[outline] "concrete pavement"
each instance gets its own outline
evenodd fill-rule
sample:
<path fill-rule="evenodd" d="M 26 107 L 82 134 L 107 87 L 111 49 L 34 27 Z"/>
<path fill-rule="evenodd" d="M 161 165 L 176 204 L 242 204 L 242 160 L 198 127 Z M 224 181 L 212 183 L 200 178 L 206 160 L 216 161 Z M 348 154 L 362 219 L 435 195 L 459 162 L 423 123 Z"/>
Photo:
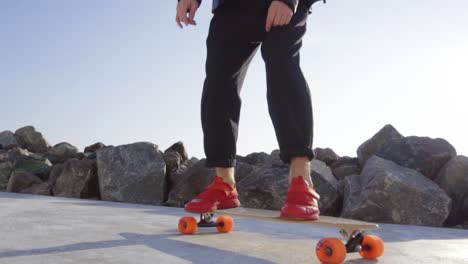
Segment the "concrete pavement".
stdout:
<path fill-rule="evenodd" d="M 0 264 L 71 263 L 209 263 L 319 263 L 315 255 L 315 245 L 321 237 L 339 237 L 338 229 L 282 223 L 267 222 L 236 218 L 235 232 L 227 234 L 219 234 L 214 228 L 200 229 L 196 235 L 186 236 L 180 235 L 177 228 L 179 218 L 188 215 L 183 209 L 144 205 L 63 198 L 0 192 Z M 381 224 L 379 230 L 373 232 L 385 241 L 385 255 L 377 261 L 363 261 L 357 253 L 348 255 L 345 263 L 468 263 L 468 230 Z"/>

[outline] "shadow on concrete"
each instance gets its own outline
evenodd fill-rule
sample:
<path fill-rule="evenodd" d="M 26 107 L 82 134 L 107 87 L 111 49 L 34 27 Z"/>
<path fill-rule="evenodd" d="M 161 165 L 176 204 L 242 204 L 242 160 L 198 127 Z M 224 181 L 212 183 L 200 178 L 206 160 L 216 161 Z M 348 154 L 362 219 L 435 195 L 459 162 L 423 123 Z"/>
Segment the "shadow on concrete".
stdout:
<path fill-rule="evenodd" d="M 118 233 L 124 238 L 120 240 L 112 240 L 92 242 L 86 242 L 67 245 L 44 248 L 25 250 L 21 250 L 6 252 L 0 252 L 0 259 L 27 256 L 44 255 L 49 254 L 71 252 L 127 246 L 142 245 L 189 261 L 193 263 L 205 264 L 209 255 L 210 261 L 218 260 L 221 263 L 227 261 L 243 263 L 274 263 L 267 260 L 250 256 L 243 255 L 235 252 L 209 247 L 171 239 L 171 237 L 177 237 L 181 235 L 148 235 L 132 233 Z"/>

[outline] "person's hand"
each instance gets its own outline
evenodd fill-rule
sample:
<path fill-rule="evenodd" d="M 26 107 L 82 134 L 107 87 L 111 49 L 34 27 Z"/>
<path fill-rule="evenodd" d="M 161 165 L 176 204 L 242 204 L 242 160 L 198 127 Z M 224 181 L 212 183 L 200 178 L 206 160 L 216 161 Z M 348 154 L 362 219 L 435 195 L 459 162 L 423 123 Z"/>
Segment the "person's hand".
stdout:
<path fill-rule="evenodd" d="M 187 27 L 190 23 L 192 25 L 196 25 L 196 23 L 194 19 L 196 11 L 197 11 L 198 7 L 198 2 L 195 0 L 180 0 L 177 5 L 176 20 L 177 23 L 180 28 L 182 28 L 182 21 Z"/>
<path fill-rule="evenodd" d="M 266 22 L 266 26 L 265 28 L 267 32 L 270 32 L 272 26 L 281 26 L 288 25 L 293 15 L 293 12 L 289 6 L 283 2 L 282 1 L 274 0 L 271 4 L 269 8 Z"/>

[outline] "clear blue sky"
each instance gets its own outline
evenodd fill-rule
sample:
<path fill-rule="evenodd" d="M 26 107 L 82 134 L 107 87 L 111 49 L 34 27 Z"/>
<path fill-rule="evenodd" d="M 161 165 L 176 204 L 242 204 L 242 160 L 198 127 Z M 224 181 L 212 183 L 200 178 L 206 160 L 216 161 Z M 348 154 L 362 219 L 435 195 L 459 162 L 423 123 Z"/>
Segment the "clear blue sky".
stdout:
<path fill-rule="evenodd" d="M 204 157 L 200 119 L 200 104 L 206 52 L 205 42 L 211 17 L 209 0 L 205 0 L 196 17 L 199 26 L 179 29 L 174 22 L 176 1 L 162 0 L 87 0 L 71 1 L 49 0 L 5 0 L 0 2 L 0 130 L 14 130 L 25 125 L 33 125 L 46 136 L 52 145 L 66 140 L 81 149 L 98 141 L 114 145 L 143 141 L 155 142 L 163 149 L 180 140 L 184 142 L 190 156 Z M 454 145 L 459 154 L 468 154 L 467 94 L 468 86 L 468 1 L 402 0 L 385 1 L 365 0 L 329 0 L 327 4 L 317 3 L 308 21 L 308 31 L 303 44 L 301 63 L 312 93 L 315 123 L 314 147 L 331 147 L 340 155 L 356 156 L 357 147 L 389 122 L 403 134 L 445 138 Z M 264 64 L 258 53 L 249 70 L 242 92 L 243 101 L 238 142 L 238 154 L 243 155 L 259 151 L 270 152 L 278 147 L 267 108 Z"/>

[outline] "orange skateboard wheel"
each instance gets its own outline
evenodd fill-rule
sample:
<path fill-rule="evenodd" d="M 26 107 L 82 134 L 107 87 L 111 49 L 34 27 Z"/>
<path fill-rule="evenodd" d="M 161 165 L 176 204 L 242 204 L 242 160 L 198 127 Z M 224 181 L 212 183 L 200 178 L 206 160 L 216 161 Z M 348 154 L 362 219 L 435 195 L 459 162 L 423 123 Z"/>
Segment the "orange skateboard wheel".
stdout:
<path fill-rule="evenodd" d="M 345 246 L 341 240 L 336 238 L 323 238 L 317 243 L 316 248 L 316 254 L 321 263 L 336 264 L 343 263 L 346 257 L 347 252 Z"/>
<path fill-rule="evenodd" d="M 193 217 L 184 217 L 179 220 L 178 228 L 181 234 L 193 234 L 197 231 L 198 225 L 197 220 Z"/>
<path fill-rule="evenodd" d="M 222 216 L 218 218 L 216 222 L 217 222 L 218 226 L 216 226 L 217 230 L 220 232 L 225 233 L 233 231 L 234 227 L 234 221 L 232 217 L 228 216 Z"/>
<path fill-rule="evenodd" d="M 362 250 L 359 252 L 361 256 L 365 259 L 374 260 L 382 256 L 384 252 L 384 243 L 382 239 L 377 236 L 373 235 L 367 235 L 366 237 L 365 235 L 362 244 Z"/>

